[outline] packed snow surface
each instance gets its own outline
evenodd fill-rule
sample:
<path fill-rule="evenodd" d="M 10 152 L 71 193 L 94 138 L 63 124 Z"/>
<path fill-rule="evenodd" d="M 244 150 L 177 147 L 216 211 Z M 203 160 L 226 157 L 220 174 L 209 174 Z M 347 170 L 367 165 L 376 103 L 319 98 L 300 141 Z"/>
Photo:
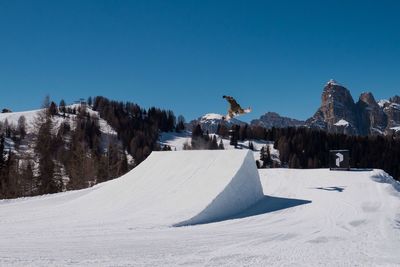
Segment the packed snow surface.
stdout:
<path fill-rule="evenodd" d="M 247 198 L 249 190 L 245 184 L 243 190 L 231 185 L 224 175 L 216 172 L 224 168 L 233 176 L 251 167 L 246 165 L 248 154 L 244 153 L 232 161 L 243 165 L 233 167 L 229 160 L 218 169 L 212 164 L 213 160 L 220 162 L 216 156 L 212 156 L 207 165 L 197 161 L 203 156 L 194 156 L 189 159 L 179 158 L 184 161 L 179 170 L 177 163 L 163 171 L 161 152 L 150 160 L 152 166 L 146 165 L 146 161 L 134 171 L 143 174 L 138 176 L 132 172 L 118 179 L 98 185 L 90 189 L 32 198 L 2 201 L 0 205 L 0 266 L 7 266 L 164 266 L 318 266 L 399 266 L 400 260 L 398 249 L 400 245 L 400 185 L 381 170 L 349 171 L 270 169 L 259 171 L 264 195 L 262 199 L 254 205 L 237 214 L 220 219 L 212 223 L 175 227 L 170 224 L 198 213 L 219 192 L 228 190 L 237 195 L 236 199 Z M 196 184 L 190 176 L 178 182 L 179 175 L 199 164 L 198 172 L 188 171 L 195 176 L 200 172 L 204 172 L 204 185 L 199 180 L 195 192 L 182 191 Z M 256 188 L 256 182 L 250 179 L 251 188 Z M 204 169 L 210 165 L 210 172 Z M 234 200 L 233 194 L 229 199 Z M 215 181 L 220 179 L 226 182 Z"/>

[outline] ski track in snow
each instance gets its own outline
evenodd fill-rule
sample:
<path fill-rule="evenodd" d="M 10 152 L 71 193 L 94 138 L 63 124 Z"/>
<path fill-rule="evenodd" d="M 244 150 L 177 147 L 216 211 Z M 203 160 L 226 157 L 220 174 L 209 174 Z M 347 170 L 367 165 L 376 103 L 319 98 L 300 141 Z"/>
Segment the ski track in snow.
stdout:
<path fill-rule="evenodd" d="M 88 189 L 32 198 L 0 201 L 0 266 L 172 266 L 181 265 L 190 266 L 400 266 L 400 202 L 399 183 L 394 182 L 387 174 L 380 170 L 344 172 L 321 169 L 312 170 L 266 169 L 259 172 L 266 200 L 243 214 L 234 218 L 213 223 L 179 227 L 164 225 L 161 217 L 145 224 L 144 218 L 158 218 L 158 214 L 151 214 L 152 208 L 159 204 L 157 198 L 149 199 L 145 197 L 148 192 L 143 192 L 142 203 L 138 197 L 136 203 L 129 203 L 129 190 L 123 177 Z M 160 185 L 152 181 L 147 190 L 160 192 L 171 190 L 167 194 L 182 194 L 174 188 L 168 188 L 168 184 Z M 87 219 L 83 224 L 76 223 L 75 213 Z M 105 195 L 100 193 L 114 187 L 113 194 Z M 76 203 L 75 210 L 68 209 L 71 203 Z M 79 208 L 86 203 L 90 209 Z M 188 198 L 188 205 L 196 200 Z M 96 200 L 96 194 L 105 198 Z M 252 211 L 259 215 L 250 216 Z M 64 216 L 66 212 L 71 216 Z"/>

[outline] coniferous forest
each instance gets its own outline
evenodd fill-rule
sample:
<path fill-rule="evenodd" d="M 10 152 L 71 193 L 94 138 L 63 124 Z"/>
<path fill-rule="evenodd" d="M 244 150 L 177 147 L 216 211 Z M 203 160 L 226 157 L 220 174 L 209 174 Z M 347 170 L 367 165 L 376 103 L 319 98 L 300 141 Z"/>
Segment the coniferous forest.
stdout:
<path fill-rule="evenodd" d="M 277 128 L 267 129 L 257 126 L 258 127 L 240 126 L 236 125 L 232 127 L 235 133 L 233 139 L 243 140 L 250 139 L 254 139 L 270 141 L 274 141 L 274 147 L 279 151 L 282 167 L 297 168 L 329 168 L 329 150 L 344 149 L 350 150 L 350 164 L 351 168 L 372 168 L 383 169 L 396 179 L 400 181 L 400 136 L 394 133 L 386 136 L 378 135 L 360 136 L 328 133 L 324 131 L 302 127 L 296 128 Z M 218 128 L 218 133 L 224 136 L 228 137 L 228 129 L 220 125 Z M 265 165 L 273 166 L 270 163 Z"/>
<path fill-rule="evenodd" d="M 169 146 L 160 147 L 158 140 L 161 132 L 181 131 L 185 129 L 184 118 L 180 116 L 177 120 L 173 112 L 153 107 L 145 110 L 135 103 L 113 101 L 101 96 L 87 99 L 83 105 L 67 106 L 62 99 L 58 105 L 46 98 L 43 104 L 43 109 L 35 118 L 34 132 L 28 132 L 26 118 L 21 115 L 16 126 L 6 122 L 0 123 L 0 198 L 11 198 L 37 195 L 84 188 L 121 176 L 142 162 L 154 150 L 171 150 Z M 350 149 L 350 163 L 352 168 L 381 168 L 400 181 L 400 137 L 394 134 L 385 136 L 353 136 L 341 134 L 331 134 L 323 131 L 306 128 L 276 128 L 268 129 L 258 126 L 234 125 L 229 128 L 221 123 L 216 132 L 219 136 L 231 139 L 231 145 L 236 146 L 238 141 L 251 140 L 261 140 L 274 141 L 274 146 L 280 153 L 281 167 L 298 168 L 327 168 L 329 163 L 329 149 Z M 210 135 L 202 130 L 200 125 L 193 125 L 191 144 L 185 144 L 184 149 L 224 149 L 223 143 L 218 141 L 215 135 Z M 270 161 L 269 148 L 261 151 L 259 168 L 279 166 Z M 113 128 L 115 134 L 102 133 L 99 124 L 101 118 Z M 6 142 L 12 142 L 14 149 L 10 149 Z M 93 115 L 93 111 L 98 113 L 99 117 Z M 251 141 L 248 148 L 253 149 Z M 88 112 L 87 105 L 92 112 Z"/>

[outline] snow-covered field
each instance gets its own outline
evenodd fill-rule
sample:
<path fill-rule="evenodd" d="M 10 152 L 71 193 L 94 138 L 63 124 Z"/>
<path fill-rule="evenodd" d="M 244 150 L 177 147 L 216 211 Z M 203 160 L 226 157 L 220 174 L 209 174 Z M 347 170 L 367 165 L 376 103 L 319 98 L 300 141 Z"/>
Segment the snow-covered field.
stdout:
<path fill-rule="evenodd" d="M 270 169 L 260 170 L 259 174 L 264 196 L 254 205 L 249 208 L 235 204 L 239 213 L 228 215 L 211 223 L 179 227 L 171 226 L 176 222 L 193 217 L 210 207 L 216 207 L 214 200 L 224 192 L 224 198 L 219 203 L 222 212 L 231 205 L 231 201 L 255 201 L 248 198 L 253 194 L 257 198 L 258 176 L 245 151 L 194 151 L 190 152 L 158 152 L 125 176 L 88 189 L 32 198 L 0 201 L 0 266 L 169 266 L 174 265 L 199 266 L 400 266 L 400 185 L 392 180 L 385 172 L 379 170 L 367 171 L 336 172 L 323 169 L 312 170 Z M 233 158 L 232 162 L 227 161 L 224 152 Z M 239 183 L 233 183 L 234 177 L 239 174 Z M 249 183 L 241 184 L 247 176 Z M 183 162 L 174 161 L 174 156 Z"/>

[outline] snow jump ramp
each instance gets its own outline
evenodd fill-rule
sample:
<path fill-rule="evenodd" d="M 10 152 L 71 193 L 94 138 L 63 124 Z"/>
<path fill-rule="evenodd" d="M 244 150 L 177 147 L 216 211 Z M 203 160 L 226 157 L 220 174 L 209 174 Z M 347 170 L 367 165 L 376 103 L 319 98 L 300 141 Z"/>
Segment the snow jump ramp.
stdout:
<path fill-rule="evenodd" d="M 23 198 L 11 201 L 0 201 L 0 214 L 10 214 L 17 206 L 19 211 L 13 218 L 5 216 L 13 227 L 26 227 L 23 221 L 28 220 L 38 222 L 31 225 L 33 231 L 40 232 L 48 228 L 79 229 L 91 226 L 107 228 L 121 227 L 132 228 L 150 228 L 166 226 L 181 226 L 213 222 L 229 218 L 245 210 L 263 198 L 263 191 L 259 176 L 252 153 L 244 150 L 225 150 L 223 151 L 188 151 L 154 152 L 143 162 L 133 170 L 119 178 L 99 184 L 91 188 L 29 198 Z"/>
<path fill-rule="evenodd" d="M 125 206 L 131 215 L 133 221 L 145 223 L 146 221 L 163 225 L 181 226 L 206 223 L 220 220 L 236 214 L 248 208 L 263 198 L 263 191 L 253 155 L 250 151 L 240 150 L 222 151 L 188 151 L 154 152 L 143 162 L 129 173 L 101 188 L 111 192 L 119 191 L 115 198 L 128 201 Z M 118 191 L 112 188 L 118 186 Z M 94 194 L 102 192 L 93 191 Z"/>

